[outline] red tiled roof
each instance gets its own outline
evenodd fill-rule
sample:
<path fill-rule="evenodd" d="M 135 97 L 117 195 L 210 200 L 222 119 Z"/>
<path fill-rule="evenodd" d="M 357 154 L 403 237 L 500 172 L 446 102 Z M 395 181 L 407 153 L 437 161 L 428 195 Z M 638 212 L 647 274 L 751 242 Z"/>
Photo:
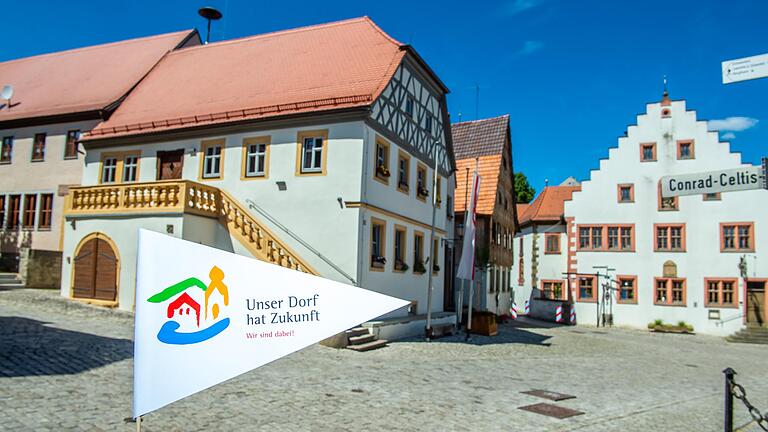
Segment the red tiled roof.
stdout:
<path fill-rule="evenodd" d="M 344 21 L 266 34 L 190 48 L 170 53 L 125 100 L 114 114 L 90 133 L 91 139 L 137 134 L 293 114 L 344 108 L 369 106 L 379 95 L 391 78 L 407 51 L 407 46 L 389 37 L 368 18 L 364 17 Z"/>
<path fill-rule="evenodd" d="M 477 159 L 478 171 L 481 178 L 480 187 L 476 212 L 482 215 L 492 215 L 496 199 L 496 195 L 498 183 L 498 178 L 501 166 L 501 154 L 496 155 L 481 156 Z M 471 182 L 475 167 L 476 159 L 474 158 L 456 160 L 456 181 L 454 213 L 462 213 L 466 211 L 465 202 L 465 193 L 468 201 L 469 194 L 465 192 L 472 187 Z"/>
<path fill-rule="evenodd" d="M 518 216 L 522 218 L 523 215 L 530 205 L 531 204 L 516 204 L 516 209 Z"/>
<path fill-rule="evenodd" d="M 168 52 L 176 48 L 190 37 L 194 30 L 178 32 L 59 52 L 14 60 L 0 63 L 0 86 L 13 85 L 12 108 L 4 107 L 0 110 L 0 122 L 13 120 L 87 112 L 105 109 L 123 97 Z"/>
<path fill-rule="evenodd" d="M 556 222 L 562 219 L 564 212 L 564 202 L 570 200 L 573 192 L 580 190 L 581 186 L 549 186 L 544 189 L 536 198 L 532 203 L 528 205 L 522 212 L 518 206 L 518 215 L 521 226 L 531 222 Z"/>
<path fill-rule="evenodd" d="M 509 122 L 509 114 L 498 117 L 466 122 L 456 123 L 451 125 L 455 155 L 456 159 L 464 159 L 503 153 Z"/>

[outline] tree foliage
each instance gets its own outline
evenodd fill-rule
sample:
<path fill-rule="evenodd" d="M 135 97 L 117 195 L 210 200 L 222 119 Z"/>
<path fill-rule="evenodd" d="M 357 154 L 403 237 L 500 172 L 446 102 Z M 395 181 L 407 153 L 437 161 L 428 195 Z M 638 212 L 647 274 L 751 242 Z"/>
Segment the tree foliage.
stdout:
<path fill-rule="evenodd" d="M 530 203 L 535 196 L 535 190 L 529 183 L 527 178 L 524 174 L 520 172 L 516 172 L 514 176 L 514 186 L 516 198 L 516 202 L 519 204 L 523 204 Z"/>

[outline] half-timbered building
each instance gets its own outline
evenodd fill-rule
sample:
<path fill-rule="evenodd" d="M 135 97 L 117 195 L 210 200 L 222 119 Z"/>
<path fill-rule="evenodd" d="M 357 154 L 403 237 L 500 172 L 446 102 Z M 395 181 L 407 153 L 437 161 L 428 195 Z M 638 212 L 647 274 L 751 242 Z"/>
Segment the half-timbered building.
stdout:
<path fill-rule="evenodd" d="M 472 176 L 476 168 L 481 179 L 476 212 L 476 242 L 475 261 L 476 293 L 471 307 L 501 315 L 509 313 L 511 297 L 511 272 L 514 248 L 512 241 L 518 226 L 515 201 L 509 115 L 498 117 L 454 124 L 452 128 L 456 157 L 456 173 L 457 185 L 454 209 L 458 231 L 457 236 L 463 240 L 463 225 Z M 457 248 L 456 263 L 460 258 L 461 248 Z M 465 281 L 456 280 L 456 288 Z M 468 301 L 466 288 L 465 296 Z"/>
<path fill-rule="evenodd" d="M 82 139 L 87 152 L 81 187 L 73 189 L 66 214 L 62 295 L 127 309 L 134 307 L 136 231 L 142 227 L 406 299 L 412 304 L 385 317 L 377 324 L 382 335 L 423 332 L 422 316 L 426 314 L 428 278 L 434 278 L 433 311 L 438 322 L 451 320 L 443 311 L 444 258 L 453 233 L 454 160 L 446 100 L 447 88 L 412 47 L 394 40 L 367 17 L 219 42 L 169 53 L 124 101 L 116 112 Z M 92 280 L 99 281 L 100 267 L 83 265 L 83 249 L 95 239 L 105 241 L 119 258 L 118 273 L 106 273 L 114 292 L 108 299 L 93 296 Z M 433 197 L 437 207 L 434 239 L 430 237 Z M 435 260 L 428 260 L 431 245 L 435 252 Z"/>

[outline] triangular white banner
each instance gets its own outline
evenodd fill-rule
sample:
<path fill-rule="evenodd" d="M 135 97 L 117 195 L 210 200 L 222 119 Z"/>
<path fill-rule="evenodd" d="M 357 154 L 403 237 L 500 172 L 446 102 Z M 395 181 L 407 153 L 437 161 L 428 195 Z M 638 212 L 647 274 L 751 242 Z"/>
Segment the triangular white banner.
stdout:
<path fill-rule="evenodd" d="M 287 355 L 366 321 L 407 305 L 406 301 L 274 265 L 257 260 L 142 229 L 139 234 L 136 294 L 133 418 L 140 416 Z"/>

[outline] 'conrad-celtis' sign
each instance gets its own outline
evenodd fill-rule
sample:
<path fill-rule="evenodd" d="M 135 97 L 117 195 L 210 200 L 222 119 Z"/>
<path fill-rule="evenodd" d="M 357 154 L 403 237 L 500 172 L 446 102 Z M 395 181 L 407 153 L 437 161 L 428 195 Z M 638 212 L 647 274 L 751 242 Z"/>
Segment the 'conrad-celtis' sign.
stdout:
<path fill-rule="evenodd" d="M 758 166 L 747 166 L 740 168 L 689 174 L 682 174 L 666 176 L 661 178 L 662 196 L 667 197 L 690 195 L 698 195 L 710 193 L 740 191 L 764 188 L 762 168 Z"/>

